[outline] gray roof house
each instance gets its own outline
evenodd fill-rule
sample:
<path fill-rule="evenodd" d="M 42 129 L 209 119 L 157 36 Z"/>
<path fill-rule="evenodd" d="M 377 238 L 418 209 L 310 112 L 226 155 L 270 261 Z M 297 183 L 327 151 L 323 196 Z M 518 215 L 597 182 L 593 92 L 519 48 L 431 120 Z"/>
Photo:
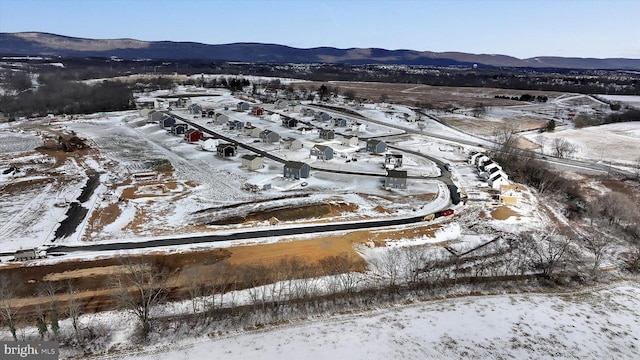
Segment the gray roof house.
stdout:
<path fill-rule="evenodd" d="M 319 138 L 326 140 L 331 140 L 335 138 L 335 134 L 334 130 L 328 129 L 320 129 L 319 134 Z"/>
<path fill-rule="evenodd" d="M 292 128 L 296 127 L 298 124 L 298 120 L 293 118 L 286 117 L 282 117 L 281 119 L 282 125 L 283 127 Z"/>
<path fill-rule="evenodd" d="M 331 147 L 323 145 L 315 145 L 311 148 L 310 153 L 310 157 L 314 157 L 318 159 L 319 160 L 331 160 L 333 157 L 333 150 Z"/>
<path fill-rule="evenodd" d="M 216 146 L 216 148 L 217 154 L 223 157 L 235 156 L 237 148 L 236 145 L 228 143 L 223 143 Z"/>
<path fill-rule="evenodd" d="M 151 111 L 148 115 L 148 122 L 159 122 L 164 116 L 168 116 L 162 112 L 153 110 L 155 111 Z"/>
<path fill-rule="evenodd" d="M 407 171 L 392 170 L 388 170 L 384 180 L 384 184 L 385 188 L 406 189 L 407 183 Z"/>
<path fill-rule="evenodd" d="M 339 127 L 346 127 L 347 125 L 347 120 L 343 118 L 334 118 L 333 121 L 334 126 Z"/>
<path fill-rule="evenodd" d="M 165 116 L 160 119 L 159 123 L 160 127 L 165 128 L 173 126 L 176 122 L 176 119 L 172 117 L 165 114 L 164 113 Z"/>
<path fill-rule="evenodd" d="M 235 130 L 240 131 L 244 129 L 244 123 L 241 121 L 236 120 L 232 120 L 228 122 L 227 123 L 228 129 L 231 130 Z"/>
<path fill-rule="evenodd" d="M 188 129 L 188 125 L 185 123 L 176 123 L 171 126 L 171 134 L 176 135 L 184 135 Z"/>
<path fill-rule="evenodd" d="M 294 150 L 298 150 L 302 148 L 303 146 L 302 142 L 298 139 L 293 138 L 289 137 L 290 138 L 285 139 L 282 141 L 284 150 L 285 149 Z"/>
<path fill-rule="evenodd" d="M 307 108 L 303 108 L 300 110 L 300 114 L 303 116 L 315 116 L 315 111 L 313 109 Z"/>
<path fill-rule="evenodd" d="M 237 104 L 236 107 L 238 111 L 247 111 L 251 109 L 251 104 L 245 102 L 241 102 Z"/>
<path fill-rule="evenodd" d="M 291 178 L 295 179 L 308 178 L 310 171 L 310 166 L 306 163 L 295 161 L 289 161 L 284 164 L 284 170 L 283 176 L 286 178 Z"/>
<path fill-rule="evenodd" d="M 220 113 L 216 113 L 218 114 L 215 114 L 215 123 L 218 124 L 222 125 L 228 122 L 229 120 L 229 116 L 225 114 Z"/>
<path fill-rule="evenodd" d="M 367 141 L 366 147 L 366 151 L 369 152 L 373 153 L 378 154 L 384 153 L 387 149 L 387 147 L 386 143 L 380 140 L 375 139 L 371 139 Z"/>
<path fill-rule="evenodd" d="M 280 141 L 280 135 L 270 130 L 262 130 L 264 131 L 260 132 L 259 136 L 262 141 L 266 143 L 275 143 Z"/>
<path fill-rule="evenodd" d="M 325 122 L 331 120 L 331 116 L 328 114 L 324 112 L 321 112 L 314 115 L 314 119 L 316 120 Z"/>
<path fill-rule="evenodd" d="M 253 154 L 246 154 L 241 157 L 242 161 L 242 167 L 246 168 L 249 170 L 254 170 L 261 169 L 263 166 L 263 158 L 260 156 Z"/>
<path fill-rule="evenodd" d="M 198 104 L 190 104 L 187 108 L 187 109 L 190 114 L 196 115 L 200 115 L 202 111 L 202 107 Z"/>

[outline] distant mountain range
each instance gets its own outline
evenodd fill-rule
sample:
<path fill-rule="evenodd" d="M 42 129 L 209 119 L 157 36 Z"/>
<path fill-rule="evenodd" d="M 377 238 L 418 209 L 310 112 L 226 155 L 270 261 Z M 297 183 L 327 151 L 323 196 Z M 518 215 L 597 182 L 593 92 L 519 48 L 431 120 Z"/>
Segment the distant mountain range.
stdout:
<path fill-rule="evenodd" d="M 375 48 L 360 48 L 340 49 L 329 47 L 321 47 L 304 49 L 274 44 L 252 43 L 239 43 L 212 45 L 192 42 L 146 41 L 131 39 L 93 39 L 77 38 L 38 32 L 22 32 L 18 33 L 0 33 L 0 55 L 83 57 L 116 57 L 124 59 L 183 60 L 206 60 L 273 63 L 326 63 L 349 64 L 384 64 L 450 66 L 454 65 L 471 66 L 476 63 L 480 66 L 589 69 L 624 70 L 640 70 L 640 59 L 612 58 L 603 59 L 591 58 L 575 58 L 542 56 L 528 59 L 521 59 L 504 55 L 474 54 L 455 52 L 439 52 L 404 50 L 390 50 Z"/>

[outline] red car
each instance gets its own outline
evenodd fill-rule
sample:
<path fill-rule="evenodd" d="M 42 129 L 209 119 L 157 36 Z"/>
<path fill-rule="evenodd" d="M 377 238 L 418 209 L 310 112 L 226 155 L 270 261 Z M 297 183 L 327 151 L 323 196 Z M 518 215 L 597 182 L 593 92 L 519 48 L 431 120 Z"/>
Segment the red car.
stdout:
<path fill-rule="evenodd" d="M 452 209 L 446 209 L 448 210 L 444 210 L 440 212 L 440 216 L 450 216 L 454 214 L 454 210 Z"/>

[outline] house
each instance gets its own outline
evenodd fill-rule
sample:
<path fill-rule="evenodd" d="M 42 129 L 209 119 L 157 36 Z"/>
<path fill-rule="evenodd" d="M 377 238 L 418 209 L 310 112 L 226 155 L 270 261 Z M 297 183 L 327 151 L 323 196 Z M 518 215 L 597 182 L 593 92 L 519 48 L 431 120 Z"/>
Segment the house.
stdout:
<path fill-rule="evenodd" d="M 155 107 L 155 101 L 151 100 L 138 100 L 135 102 L 136 108 L 137 109 L 154 109 Z"/>
<path fill-rule="evenodd" d="M 280 141 L 280 135 L 270 130 L 262 130 L 264 131 L 260 132 L 259 137 L 263 142 L 268 143 L 275 143 Z"/>
<path fill-rule="evenodd" d="M 249 111 L 251 107 L 252 106 L 248 103 L 244 102 L 241 102 L 236 105 L 236 109 L 239 111 Z"/>
<path fill-rule="evenodd" d="M 333 121 L 333 125 L 336 127 L 346 127 L 347 125 L 347 120 L 343 118 L 334 118 Z"/>
<path fill-rule="evenodd" d="M 21 261 L 30 260 L 38 258 L 38 254 L 36 250 L 37 249 L 27 249 L 25 250 L 19 250 L 14 253 L 14 260 L 17 261 Z"/>
<path fill-rule="evenodd" d="M 385 162 L 384 167 L 387 169 L 396 169 L 401 167 L 402 165 L 403 155 L 401 154 L 385 154 Z"/>
<path fill-rule="evenodd" d="M 298 139 L 293 138 L 289 137 L 289 138 L 283 140 L 282 142 L 282 146 L 284 149 L 293 150 L 298 150 L 302 148 L 303 146 L 302 142 Z"/>
<path fill-rule="evenodd" d="M 484 155 L 482 155 L 476 159 L 476 164 L 475 164 L 479 169 L 483 168 L 486 164 L 490 164 L 488 163 L 492 161 L 491 160 L 488 156 Z"/>
<path fill-rule="evenodd" d="M 488 180 L 488 185 L 492 188 L 498 190 L 500 190 L 502 186 L 508 185 L 509 183 L 508 179 L 508 175 L 501 170 L 499 170 L 490 175 L 490 176 Z"/>
<path fill-rule="evenodd" d="M 260 156 L 252 154 L 248 154 L 241 157 L 242 161 L 242 167 L 246 168 L 249 170 L 255 170 L 263 168 L 263 158 Z"/>
<path fill-rule="evenodd" d="M 216 147 L 220 144 L 220 141 L 221 140 L 209 137 L 203 138 L 205 137 L 198 139 L 198 145 L 202 150 L 207 151 L 217 151 Z"/>
<path fill-rule="evenodd" d="M 310 157 L 314 157 L 319 160 L 331 160 L 333 157 L 333 150 L 331 147 L 323 145 L 315 145 L 311 148 L 310 153 Z"/>
<path fill-rule="evenodd" d="M 264 113 L 264 109 L 260 107 L 254 106 L 251 110 L 251 114 L 257 116 L 262 116 Z"/>
<path fill-rule="evenodd" d="M 412 122 L 412 123 L 416 121 L 418 119 L 414 116 L 406 113 L 404 115 L 403 113 L 404 119 L 408 122 Z"/>
<path fill-rule="evenodd" d="M 282 126 L 288 128 L 293 128 L 297 126 L 298 122 L 299 121 L 293 118 L 283 117 L 282 120 Z"/>
<path fill-rule="evenodd" d="M 331 120 L 331 116 L 328 114 L 324 112 L 321 112 L 314 115 L 314 120 L 325 122 Z"/>
<path fill-rule="evenodd" d="M 225 114 L 220 113 L 216 113 L 214 122 L 217 124 L 222 125 L 226 124 L 229 120 L 229 116 Z"/>
<path fill-rule="evenodd" d="M 228 143 L 222 143 L 218 145 L 217 144 L 216 150 L 218 155 L 225 157 L 235 156 L 237 148 L 236 145 Z"/>
<path fill-rule="evenodd" d="M 357 122 L 358 123 L 354 123 L 351 127 L 351 130 L 354 132 L 362 132 L 366 131 L 366 124 Z"/>
<path fill-rule="evenodd" d="M 315 116 L 315 112 L 313 109 L 307 108 L 301 108 L 299 112 L 301 116 L 307 117 L 310 116 Z"/>
<path fill-rule="evenodd" d="M 303 134 L 303 135 L 307 134 L 311 134 L 319 132 L 318 131 L 318 129 L 314 127 L 301 127 L 296 130 L 299 134 Z"/>
<path fill-rule="evenodd" d="M 155 123 L 160 121 L 163 117 L 168 116 L 162 112 L 158 111 L 151 111 L 148 115 L 148 122 L 152 122 Z"/>
<path fill-rule="evenodd" d="M 380 140 L 375 139 L 371 139 L 367 141 L 366 147 L 366 151 L 371 153 L 378 154 L 384 153 L 387 149 L 387 147 L 386 143 Z"/>
<path fill-rule="evenodd" d="M 276 100 L 274 105 L 275 109 L 287 109 L 289 106 L 289 101 L 284 99 L 280 99 Z"/>
<path fill-rule="evenodd" d="M 498 164 L 493 161 L 484 165 L 483 170 L 486 172 L 492 173 L 495 171 L 497 171 L 493 169 L 502 170 L 502 167 Z"/>
<path fill-rule="evenodd" d="M 306 163 L 295 161 L 289 161 L 284 164 L 284 170 L 283 176 L 286 178 L 291 178 L 295 179 L 308 178 L 310 171 L 310 166 Z"/>
<path fill-rule="evenodd" d="M 240 131 L 244 129 L 244 122 L 236 120 L 232 120 L 228 122 L 227 121 L 227 125 L 229 130 L 233 130 Z"/>
<path fill-rule="evenodd" d="M 334 130 L 328 129 L 320 129 L 319 133 L 319 137 L 322 139 L 327 140 L 332 140 L 335 138 L 335 134 Z"/>
<path fill-rule="evenodd" d="M 207 117 L 209 118 L 213 118 L 217 115 L 216 114 L 215 110 L 208 110 L 206 114 Z"/>
<path fill-rule="evenodd" d="M 341 145 L 344 146 L 348 146 L 357 147 L 359 142 L 359 140 L 357 136 L 353 135 L 344 135 L 341 141 Z"/>
<path fill-rule="evenodd" d="M 175 124 L 176 124 L 176 119 L 168 115 L 164 114 L 163 113 L 164 117 L 163 117 L 159 120 L 160 127 L 164 128 L 171 127 Z"/>
<path fill-rule="evenodd" d="M 244 131 L 244 135 L 247 136 L 254 138 L 259 138 L 262 131 L 262 129 L 256 127 L 251 125 L 245 125 Z"/>
<path fill-rule="evenodd" d="M 189 98 L 179 98 L 175 103 L 176 107 L 182 108 L 186 107 L 190 100 Z"/>
<path fill-rule="evenodd" d="M 477 159 L 481 156 L 485 155 L 484 154 L 479 152 L 472 152 L 470 157 L 469 160 L 469 164 L 474 165 L 477 163 Z"/>
<path fill-rule="evenodd" d="M 176 123 L 171 126 L 171 134 L 176 135 L 181 135 L 185 134 L 188 129 L 188 124 L 184 123 Z"/>
<path fill-rule="evenodd" d="M 198 142 L 204 135 L 200 130 L 194 129 L 190 129 L 189 131 L 188 129 L 184 136 L 185 140 L 192 143 L 194 142 Z"/>
<path fill-rule="evenodd" d="M 281 115 L 276 113 L 274 113 L 269 116 L 269 121 L 276 123 L 278 123 L 281 119 Z"/>
<path fill-rule="evenodd" d="M 393 170 L 388 170 L 384 182 L 384 187 L 387 188 L 402 189 L 406 189 L 407 183 L 407 171 Z"/>
<path fill-rule="evenodd" d="M 192 104 L 187 107 L 188 112 L 193 115 L 200 115 L 202 112 L 202 107 L 198 104 Z"/>

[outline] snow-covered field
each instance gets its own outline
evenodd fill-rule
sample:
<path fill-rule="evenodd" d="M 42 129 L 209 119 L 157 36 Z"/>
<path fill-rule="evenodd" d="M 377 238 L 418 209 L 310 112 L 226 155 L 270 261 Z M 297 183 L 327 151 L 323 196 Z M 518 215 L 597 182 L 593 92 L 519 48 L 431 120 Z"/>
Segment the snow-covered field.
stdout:
<path fill-rule="evenodd" d="M 635 280 L 596 288 L 566 293 L 477 296 L 420 302 L 410 305 L 310 319 L 254 331 L 243 331 L 167 343 L 125 355 L 108 355 L 97 358 L 139 360 L 164 359 L 198 359 L 213 358 L 236 359 L 364 359 L 634 359 L 640 358 L 640 317 L 637 312 L 640 302 L 640 286 Z"/>
<path fill-rule="evenodd" d="M 617 123 L 583 128 L 579 129 L 570 129 L 551 132 L 526 134 L 525 137 L 533 142 L 544 146 L 544 153 L 551 154 L 552 150 L 553 140 L 557 138 L 563 138 L 576 146 L 576 152 L 573 156 L 578 159 L 586 159 L 606 162 L 611 161 L 615 163 L 632 163 L 637 161 L 640 157 L 640 121 Z"/>
<path fill-rule="evenodd" d="M 640 96 L 628 95 L 598 95 L 598 97 L 608 100 L 608 101 L 617 102 L 636 108 L 640 108 Z"/>

